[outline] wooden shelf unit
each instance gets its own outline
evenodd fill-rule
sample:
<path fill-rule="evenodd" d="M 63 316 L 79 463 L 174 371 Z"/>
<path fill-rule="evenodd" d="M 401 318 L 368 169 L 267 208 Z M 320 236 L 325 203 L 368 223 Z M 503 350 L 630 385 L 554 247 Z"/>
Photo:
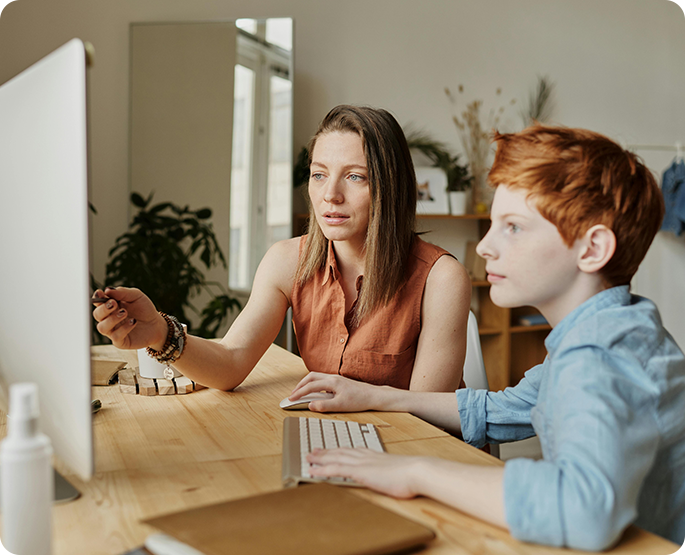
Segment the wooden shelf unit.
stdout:
<path fill-rule="evenodd" d="M 524 326 L 519 324 L 519 318 L 524 315 L 537 314 L 537 310 L 531 307 L 524 307 L 512 309 L 498 307 L 491 300 L 489 295 L 490 283 L 484 280 L 472 281 L 473 296 L 478 299 L 478 310 L 476 314 L 479 326 L 482 352 L 490 389 L 497 391 L 517 384 L 527 370 L 543 361 L 546 355 L 544 340 L 551 329 L 549 325 Z M 483 237 L 489 228 L 490 223 L 489 214 L 468 214 L 460 216 L 446 215 L 424 215 L 418 214 L 417 219 L 437 219 L 472 220 L 478 224 L 479 237 Z M 295 214 L 293 220 L 293 235 L 303 234 L 308 214 Z"/>

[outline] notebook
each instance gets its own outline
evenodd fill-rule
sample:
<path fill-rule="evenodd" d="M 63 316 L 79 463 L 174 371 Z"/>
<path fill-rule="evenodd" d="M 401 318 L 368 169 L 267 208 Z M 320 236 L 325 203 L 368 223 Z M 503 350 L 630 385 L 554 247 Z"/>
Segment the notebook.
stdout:
<path fill-rule="evenodd" d="M 245 555 L 281 554 L 306 555 L 381 555 L 404 551 L 425 545 L 435 537 L 434 532 L 425 526 L 365 500 L 344 488 L 321 483 L 301 486 L 161 516 L 142 521 L 208 555 L 240 554 Z"/>

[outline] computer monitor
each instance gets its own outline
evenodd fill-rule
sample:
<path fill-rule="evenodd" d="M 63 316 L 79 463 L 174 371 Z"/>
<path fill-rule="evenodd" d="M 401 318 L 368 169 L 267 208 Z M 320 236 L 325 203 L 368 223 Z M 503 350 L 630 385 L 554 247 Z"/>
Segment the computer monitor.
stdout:
<path fill-rule="evenodd" d="M 87 161 L 86 56 L 84 44 L 79 39 L 73 39 L 0 87 L 0 374 L 5 388 L 16 382 L 35 382 L 39 390 L 42 431 L 49 436 L 57 457 L 85 481 L 91 477 L 94 469 L 91 398 L 89 274 Z"/>

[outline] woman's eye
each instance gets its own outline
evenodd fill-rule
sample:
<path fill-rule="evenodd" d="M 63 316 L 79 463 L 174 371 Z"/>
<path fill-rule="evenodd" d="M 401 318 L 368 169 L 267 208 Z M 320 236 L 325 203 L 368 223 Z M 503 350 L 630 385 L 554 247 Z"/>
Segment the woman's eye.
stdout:
<path fill-rule="evenodd" d="M 364 180 L 364 177 L 360 175 L 356 174 L 351 174 L 349 177 L 350 180 L 354 182 L 359 182 Z"/>
<path fill-rule="evenodd" d="M 319 173 L 312 173 L 311 175 L 311 179 L 318 181 L 322 179 L 323 179 L 323 174 Z"/>

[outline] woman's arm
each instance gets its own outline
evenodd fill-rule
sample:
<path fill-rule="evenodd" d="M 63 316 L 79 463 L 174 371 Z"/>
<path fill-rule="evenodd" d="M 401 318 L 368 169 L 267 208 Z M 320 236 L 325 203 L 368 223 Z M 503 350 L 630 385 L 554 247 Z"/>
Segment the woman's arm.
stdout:
<path fill-rule="evenodd" d="M 454 391 L 459 387 L 462 377 L 466 348 L 467 325 L 471 298 L 471 282 L 465 269 L 457 260 L 449 256 L 443 256 L 436 261 L 427 278 L 422 304 L 421 327 L 410 386 L 411 391 Z"/>
<path fill-rule="evenodd" d="M 220 343 L 188 335 L 182 357 L 174 363 L 174 367 L 191 379 L 207 386 L 226 390 L 233 389 L 244 380 L 278 334 L 290 302 L 290 294 L 294 282 L 299 250 L 299 237 L 280 242 L 271 247 L 262 260 L 257 271 L 249 301 Z M 165 341 L 167 326 L 148 298 L 140 290 L 123 288 L 106 289 L 106 294 L 114 300 L 96 308 L 93 313 L 98 323 L 98 331 L 111 339 L 116 347 L 124 349 L 135 349 L 149 346 L 158 350 Z"/>

